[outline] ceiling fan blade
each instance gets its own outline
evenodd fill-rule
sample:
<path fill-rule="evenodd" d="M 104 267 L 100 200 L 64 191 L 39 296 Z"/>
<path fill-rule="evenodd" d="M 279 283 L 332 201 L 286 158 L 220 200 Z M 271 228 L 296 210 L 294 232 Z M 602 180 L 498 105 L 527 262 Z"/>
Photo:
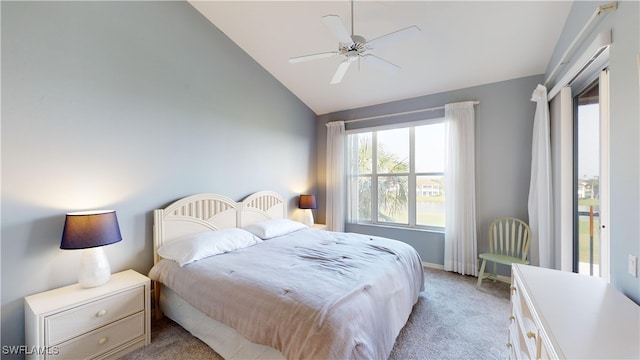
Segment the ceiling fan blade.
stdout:
<path fill-rule="evenodd" d="M 416 25 L 410 27 L 393 32 L 379 37 L 371 40 L 367 42 L 367 47 L 371 49 L 375 48 L 379 48 L 393 43 L 408 39 L 415 36 L 421 31 Z"/>
<path fill-rule="evenodd" d="M 346 73 L 351 63 L 350 59 L 346 59 L 340 63 L 332 79 L 331 78 L 330 84 L 335 84 L 340 83 L 342 79 Z"/>
<path fill-rule="evenodd" d="M 381 70 L 390 74 L 393 74 L 400 70 L 400 67 L 376 56 L 371 54 L 367 54 L 362 57 L 363 62 L 370 64 L 375 67 Z"/>
<path fill-rule="evenodd" d="M 327 15 L 322 17 L 323 22 L 329 29 L 332 32 L 336 35 L 341 43 L 345 44 L 349 44 L 354 43 L 347 29 L 344 25 L 339 16 L 335 15 Z"/>
<path fill-rule="evenodd" d="M 321 53 L 302 56 L 298 57 L 294 57 L 289 59 L 289 63 L 297 63 L 302 62 L 319 59 L 331 57 L 337 55 L 339 55 L 339 52 L 324 52 L 326 53 Z"/>

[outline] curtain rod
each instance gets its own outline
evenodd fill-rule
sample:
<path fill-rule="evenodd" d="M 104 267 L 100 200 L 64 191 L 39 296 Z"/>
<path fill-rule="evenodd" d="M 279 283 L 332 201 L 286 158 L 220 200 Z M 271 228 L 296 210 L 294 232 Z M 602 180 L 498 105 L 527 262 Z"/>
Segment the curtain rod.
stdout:
<path fill-rule="evenodd" d="M 362 118 L 353 119 L 349 120 L 345 120 L 344 123 L 349 123 L 375 119 L 380 118 L 394 116 L 404 115 L 416 113 L 433 111 L 438 110 L 444 109 L 444 106 L 437 106 L 439 107 L 435 107 L 415 110 L 403 112 L 387 114 L 368 117 Z M 477 105 L 481 103 L 478 101 L 473 101 L 473 105 Z"/>
<path fill-rule="evenodd" d="M 546 86 L 550 84 L 560 67 L 567 64 L 567 57 L 574 48 L 577 43 L 581 39 L 583 35 L 591 25 L 597 17 L 608 12 L 613 10 L 617 10 L 617 2 L 607 3 L 596 8 L 590 17 L 582 28 L 578 33 L 570 44 L 566 49 L 562 56 L 545 81 L 544 86 Z"/>

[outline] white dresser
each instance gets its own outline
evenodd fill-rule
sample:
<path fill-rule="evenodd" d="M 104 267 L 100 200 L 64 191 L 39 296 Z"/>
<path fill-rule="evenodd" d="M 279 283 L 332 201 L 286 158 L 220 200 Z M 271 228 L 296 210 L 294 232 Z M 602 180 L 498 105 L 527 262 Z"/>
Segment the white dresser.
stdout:
<path fill-rule="evenodd" d="M 150 279 L 132 270 L 128 270 L 112 275 L 107 284 L 93 288 L 82 288 L 77 284 L 25 297 L 25 324 L 27 357 L 37 359 L 115 359 L 133 350 L 150 343 Z"/>
<path fill-rule="evenodd" d="M 509 336 L 510 357 L 520 359 L 612 359 L 617 358 L 640 359 L 640 307 L 601 279 L 573 273 L 547 269 L 527 265 L 513 264 L 512 271 L 511 304 L 512 308 Z"/>

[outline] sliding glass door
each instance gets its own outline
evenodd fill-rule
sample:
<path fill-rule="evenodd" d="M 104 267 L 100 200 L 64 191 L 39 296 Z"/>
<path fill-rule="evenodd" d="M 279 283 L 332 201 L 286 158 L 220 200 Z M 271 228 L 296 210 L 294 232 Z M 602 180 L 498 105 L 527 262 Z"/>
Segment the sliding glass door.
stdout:
<path fill-rule="evenodd" d="M 600 199 L 599 188 L 600 168 L 599 91 L 598 81 L 576 97 L 577 107 L 575 129 L 576 162 L 575 181 L 576 189 L 575 196 L 576 218 L 575 222 L 576 230 L 576 237 L 574 245 L 574 271 L 584 274 L 599 276 L 599 257 Z"/>
<path fill-rule="evenodd" d="M 574 234 L 573 257 L 574 261 L 573 270 L 578 273 L 600 277 L 608 277 L 608 230 L 606 226 L 608 218 L 608 94 L 608 70 L 604 70 L 607 76 L 605 84 L 601 84 L 602 76 L 595 80 L 574 98 L 574 199 Z M 605 97 L 603 106 L 603 93 Z"/>

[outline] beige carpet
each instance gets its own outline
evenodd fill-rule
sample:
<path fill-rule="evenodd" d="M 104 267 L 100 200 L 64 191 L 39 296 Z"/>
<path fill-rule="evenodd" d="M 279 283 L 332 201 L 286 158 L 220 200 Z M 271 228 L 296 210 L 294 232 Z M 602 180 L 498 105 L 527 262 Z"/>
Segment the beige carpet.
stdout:
<path fill-rule="evenodd" d="M 417 359 L 506 359 L 508 355 L 506 346 L 509 309 L 509 285 L 501 282 L 484 281 L 481 290 L 475 290 L 476 278 L 428 268 L 425 271 L 425 287 L 406 325 L 400 333 L 390 356 L 392 360 Z M 152 359 L 156 360 L 205 359 L 222 359 L 218 354 L 171 320 L 165 318 L 152 324 L 152 341 L 149 346 L 135 351 L 122 358 L 128 360 Z"/>

